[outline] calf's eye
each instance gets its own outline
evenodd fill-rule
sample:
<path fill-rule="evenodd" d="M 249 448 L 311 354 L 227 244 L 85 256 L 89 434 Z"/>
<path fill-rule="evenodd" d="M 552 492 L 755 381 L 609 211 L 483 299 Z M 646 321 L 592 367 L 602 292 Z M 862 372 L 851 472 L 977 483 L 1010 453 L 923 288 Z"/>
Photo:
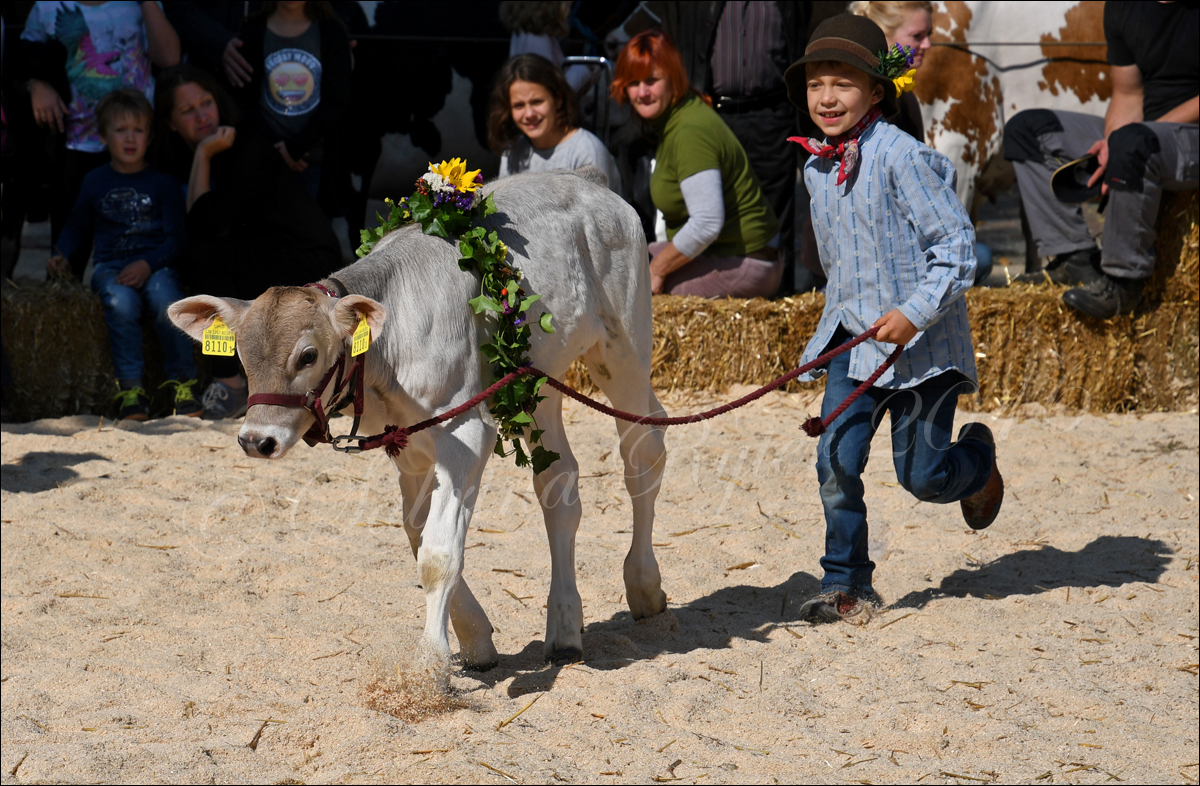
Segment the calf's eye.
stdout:
<path fill-rule="evenodd" d="M 309 347 L 301 354 L 299 362 L 301 367 L 307 367 L 311 366 L 316 362 L 318 355 L 317 349 Z"/>

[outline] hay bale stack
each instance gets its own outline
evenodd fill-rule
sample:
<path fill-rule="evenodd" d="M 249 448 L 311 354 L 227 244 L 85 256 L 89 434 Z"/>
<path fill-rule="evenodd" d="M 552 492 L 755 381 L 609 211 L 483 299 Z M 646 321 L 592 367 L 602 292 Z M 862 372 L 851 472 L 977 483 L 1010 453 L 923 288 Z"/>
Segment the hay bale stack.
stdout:
<path fill-rule="evenodd" d="M 1167 303 L 1186 303 L 1197 304 L 1200 300 L 1200 240 L 1198 236 L 1198 213 L 1200 209 L 1200 193 L 1194 190 L 1182 192 L 1164 192 L 1157 223 L 1156 254 L 1156 268 L 1144 294 L 1148 304 Z"/>
<path fill-rule="evenodd" d="M 114 389 L 111 358 L 101 302 L 98 296 L 80 283 L 64 279 L 55 279 L 47 282 L 7 282 L 0 297 L 0 316 L 5 346 L 14 380 L 6 402 L 18 419 L 31 419 L 103 412 L 110 402 Z"/>
<path fill-rule="evenodd" d="M 1098 323 L 1062 307 L 1060 289 L 1018 286 L 1005 290 L 972 289 L 967 298 L 980 369 L 980 394 L 960 399 L 963 407 L 1006 411 L 1029 402 L 1089 412 L 1180 410 L 1196 406 L 1200 388 L 1198 214 L 1197 191 L 1166 194 L 1159 213 L 1156 269 L 1138 314 Z M 699 390 L 722 393 L 734 384 L 765 384 L 794 367 L 814 332 L 825 302 L 821 295 L 811 294 L 779 301 L 654 297 L 653 387 L 658 391 Z M 8 403 L 17 417 L 29 419 L 106 411 L 113 392 L 112 368 L 100 298 L 77 282 L 9 283 L 2 293 L 2 330 L 15 381 Z M 161 351 L 146 320 L 146 384 L 151 390 L 162 380 Z M 581 361 L 575 363 L 566 377 L 568 384 L 585 391 L 596 392 Z M 788 390 L 820 388 L 820 384 L 793 385 Z"/>
<path fill-rule="evenodd" d="M 1160 210 L 1157 252 L 1159 262 L 1139 313 L 1102 322 L 1081 316 L 1061 304 L 1062 289 L 1016 285 L 1008 289 L 973 289 L 967 297 L 980 374 L 980 393 L 959 400 L 963 408 L 1007 411 L 1026 403 L 1097 413 L 1188 409 L 1196 405 L 1198 396 L 1198 294 L 1197 192 L 1167 194 Z M 664 296 L 654 297 L 654 348 L 652 382 L 656 390 L 703 390 L 721 394 L 734 384 L 763 385 L 796 366 L 823 310 L 823 296 L 812 294 L 777 302 L 761 300 L 709 300 Z M 567 376 L 568 383 L 595 392 L 584 365 L 577 361 Z M 789 390 L 815 387 L 793 384 Z"/>

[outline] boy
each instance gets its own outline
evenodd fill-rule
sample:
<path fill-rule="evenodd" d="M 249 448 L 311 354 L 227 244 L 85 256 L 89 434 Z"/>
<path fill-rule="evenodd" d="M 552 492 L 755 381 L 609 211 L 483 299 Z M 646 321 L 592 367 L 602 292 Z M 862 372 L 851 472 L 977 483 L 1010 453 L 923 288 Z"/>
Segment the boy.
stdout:
<path fill-rule="evenodd" d="M 800 362 L 807 362 L 874 326 L 881 328 L 875 337 L 829 363 L 821 417 L 828 415 L 891 354 L 877 342 L 906 346 L 896 363 L 820 437 L 817 468 L 827 527 L 821 594 L 803 605 L 800 616 L 816 622 L 844 620 L 865 624 L 879 600 L 873 589 L 862 476 L 873 436 L 885 411 L 891 413 L 894 464 L 900 484 L 924 502 L 960 502 L 967 525 L 980 530 L 995 521 L 1003 495 L 1003 482 L 996 466 L 994 437 L 983 423 L 967 423 L 952 444 L 951 433 L 957 397 L 978 384 L 964 295 L 974 282 L 974 228 L 955 194 L 955 171 L 949 160 L 882 119 L 896 113 L 896 78 L 908 70 L 902 54 L 889 53 L 883 31 L 866 17 L 839 15 L 819 25 L 802 58 L 785 72 L 790 101 L 805 109 L 827 140 L 792 138 L 813 153 L 804 170 L 822 265 L 828 277 L 824 315 Z"/>
<path fill-rule="evenodd" d="M 185 212 L 180 187 L 170 178 L 149 167 L 145 160 L 153 116 L 152 106 L 142 93 L 126 88 L 106 95 L 97 106 L 97 127 L 110 156 L 110 162 L 93 170 L 84 179 L 80 194 L 57 243 L 57 253 L 47 263 L 49 273 L 64 273 L 73 252 L 94 235 L 92 288 L 101 296 L 119 390 L 114 400 L 119 419 L 145 421 L 149 416 L 149 399 L 142 385 L 143 358 L 140 319 L 144 302 L 154 314 L 169 379 L 161 387 L 171 392 L 173 414 L 197 416 L 204 410 L 191 391 L 197 381 L 191 339 L 173 326 L 166 313 L 168 305 L 184 297 L 175 271 L 170 265 L 184 243 Z"/>

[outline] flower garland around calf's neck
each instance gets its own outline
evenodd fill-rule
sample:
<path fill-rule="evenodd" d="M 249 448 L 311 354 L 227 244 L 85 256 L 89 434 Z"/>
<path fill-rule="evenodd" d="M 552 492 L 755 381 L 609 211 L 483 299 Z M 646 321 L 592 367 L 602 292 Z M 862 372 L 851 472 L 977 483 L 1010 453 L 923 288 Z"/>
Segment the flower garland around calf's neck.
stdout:
<path fill-rule="evenodd" d="M 467 302 L 476 314 L 492 312 L 498 322 L 491 341 L 481 346 L 497 379 L 530 363 L 529 354 L 531 329 L 526 312 L 542 295 L 525 296 L 520 270 L 508 261 L 508 248 L 496 233 L 475 223 L 497 211 L 491 195 L 481 198 L 482 175 L 479 170 L 467 171 L 466 161 L 456 158 L 438 165 L 430 164 L 429 171 L 416 181 L 416 192 L 396 203 L 385 199 L 391 209 L 387 219 L 377 216 L 382 224 L 376 229 L 362 230 L 357 257 L 365 257 L 383 236 L 405 223 L 419 223 L 426 234 L 458 240 L 461 270 L 477 273 L 481 279 L 481 294 Z M 521 376 L 494 396 L 488 408 L 499 426 L 495 451 L 500 456 L 514 455 L 518 467 L 532 466 L 535 473 L 541 473 L 559 458 L 558 453 L 545 449 L 539 442 L 544 431 L 538 430 L 534 415 L 546 377 Z M 551 314 L 545 311 L 537 322 L 542 332 L 553 333 Z M 527 456 L 519 440 L 526 435 L 531 451 Z M 505 449 L 506 441 L 512 446 L 511 452 Z"/>

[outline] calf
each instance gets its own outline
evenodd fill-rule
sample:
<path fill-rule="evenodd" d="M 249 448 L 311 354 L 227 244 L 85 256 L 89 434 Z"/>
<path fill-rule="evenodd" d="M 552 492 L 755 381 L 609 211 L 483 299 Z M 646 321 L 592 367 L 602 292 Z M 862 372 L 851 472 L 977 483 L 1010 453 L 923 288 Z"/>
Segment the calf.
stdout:
<path fill-rule="evenodd" d="M 492 372 L 479 347 L 488 340 L 495 320 L 473 313 L 466 302 L 480 293 L 480 279 L 459 269 L 457 243 L 423 234 L 419 226 L 407 224 L 378 242 L 371 254 L 321 283 L 346 295 L 336 299 L 315 288 L 274 287 L 253 301 L 197 295 L 174 304 L 169 312 L 175 324 L 197 340 L 218 316 L 232 329 L 251 393 L 300 394 L 310 391 L 347 348 L 361 316 L 371 327 L 373 340 L 365 366 L 366 399 L 361 434 L 380 433 L 386 424 L 411 425 L 464 402 L 490 384 Z M 646 244 L 637 213 L 600 183 L 604 177 L 590 167 L 575 174 L 564 171 L 511 177 L 489 187 L 499 211 L 483 222 L 505 242 L 525 277 L 525 291 L 542 296 L 527 315 L 535 323 L 542 309 L 553 314 L 556 333 L 533 332 L 532 364 L 558 377 L 582 354 L 593 379 L 617 409 L 653 416 L 665 414 L 651 388 L 652 316 Z M 427 601 L 423 646 L 446 659 L 450 654 L 447 620 L 452 621 L 465 665 L 482 669 L 497 663 L 491 624 L 462 577 L 465 540 L 484 468 L 492 452 L 497 426 L 482 405 L 443 425 L 414 434 L 395 460 L 403 500 L 404 522 Z M 547 529 L 552 562 L 544 654 L 562 663 L 582 657 L 582 607 L 575 576 L 575 538 L 582 511 L 578 490 L 578 467 L 563 430 L 560 393 L 544 386 L 546 398 L 535 412 L 542 444 L 561 458 L 533 479 Z M 662 428 L 616 422 L 633 511 L 632 545 L 623 564 L 626 595 L 634 618 L 658 614 L 666 602 L 652 545 L 654 505 L 666 459 Z M 281 459 L 315 421 L 308 409 L 256 404 L 247 414 L 237 439 L 250 457 Z"/>

